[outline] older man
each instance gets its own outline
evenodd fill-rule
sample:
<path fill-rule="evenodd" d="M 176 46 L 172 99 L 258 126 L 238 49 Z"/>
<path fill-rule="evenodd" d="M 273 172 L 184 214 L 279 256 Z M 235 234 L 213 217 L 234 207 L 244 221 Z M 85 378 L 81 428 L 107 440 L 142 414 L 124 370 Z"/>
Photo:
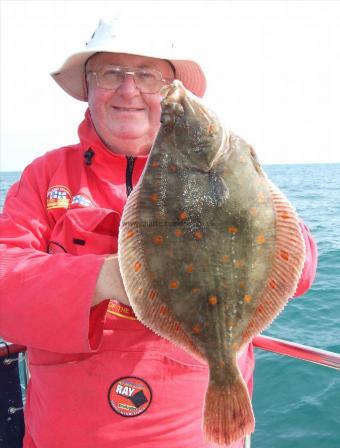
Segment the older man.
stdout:
<path fill-rule="evenodd" d="M 208 367 L 149 330 L 137 321 L 129 304 L 120 275 L 116 254 L 119 222 L 128 195 L 140 177 L 159 126 L 161 86 L 177 78 L 196 95 L 202 96 L 205 90 L 205 77 L 198 64 L 190 60 L 174 58 L 157 50 L 157 41 L 143 43 L 144 36 L 137 36 L 134 46 L 128 43 L 127 34 L 118 32 L 108 23 L 102 21 L 84 51 L 71 56 L 53 77 L 72 97 L 88 102 L 89 107 L 79 128 L 79 144 L 60 148 L 41 156 L 26 168 L 19 183 L 15 184 L 9 192 L 1 221 L 2 263 L 1 267 L 0 334 L 8 340 L 27 346 L 31 376 L 25 412 L 26 430 L 23 448 L 201 448 L 209 446 L 203 440 L 201 429 L 202 406 L 208 379 Z M 306 260 L 297 295 L 306 292 L 314 276 L 316 259 L 315 245 L 306 227 L 302 225 L 306 246 Z M 239 356 L 238 363 L 251 392 L 254 360 L 250 344 Z M 232 448 L 240 448 L 244 441 L 238 441 Z"/>
<path fill-rule="evenodd" d="M 108 149 L 117 154 L 121 154 L 132 157 L 144 156 L 148 154 L 160 125 L 160 99 L 159 91 L 165 82 L 169 83 L 174 79 L 175 73 L 169 62 L 161 59 L 134 55 L 106 53 L 101 52 L 94 55 L 86 62 L 86 78 L 88 93 L 88 101 L 92 122 L 97 133 Z M 105 260 L 99 276 L 93 304 L 97 304 L 102 300 L 113 297 L 125 304 L 129 304 L 124 288 L 120 279 L 117 257 L 110 257 Z"/>

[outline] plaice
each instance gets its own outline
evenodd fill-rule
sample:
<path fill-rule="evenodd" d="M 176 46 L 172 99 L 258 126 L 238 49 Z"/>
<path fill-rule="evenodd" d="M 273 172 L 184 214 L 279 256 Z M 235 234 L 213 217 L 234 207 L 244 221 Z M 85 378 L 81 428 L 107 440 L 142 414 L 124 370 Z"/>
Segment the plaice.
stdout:
<path fill-rule="evenodd" d="M 296 213 L 286 198 L 269 180 L 261 167 L 254 150 L 239 137 L 224 130 L 215 114 L 184 88 L 180 82 L 176 81 L 163 91 L 161 126 L 141 179 L 127 201 L 120 226 L 118 250 L 120 266 L 124 284 L 132 306 L 138 319 L 151 329 L 209 364 L 209 382 L 204 405 L 203 429 L 206 440 L 225 447 L 254 430 L 254 419 L 249 395 L 236 363 L 236 355 L 251 339 L 269 325 L 294 293 L 303 267 L 305 248 Z"/>

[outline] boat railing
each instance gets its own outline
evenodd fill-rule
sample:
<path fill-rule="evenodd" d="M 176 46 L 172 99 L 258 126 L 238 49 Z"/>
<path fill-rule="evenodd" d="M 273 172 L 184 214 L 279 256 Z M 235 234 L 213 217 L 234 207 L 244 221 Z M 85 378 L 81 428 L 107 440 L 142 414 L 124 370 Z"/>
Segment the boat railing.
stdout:
<path fill-rule="evenodd" d="M 309 362 L 340 370 L 340 354 L 333 352 L 315 348 L 310 346 L 304 345 L 289 341 L 262 335 L 254 338 L 253 341 L 254 347 L 259 348 L 263 350 Z"/>
<path fill-rule="evenodd" d="M 323 366 L 340 370 L 340 354 L 304 345 L 289 341 L 262 335 L 253 338 L 254 347 L 267 351 L 305 361 L 318 364 Z M 26 347 L 21 345 L 3 342 L 0 342 L 0 365 L 9 366 L 17 361 L 18 365 L 20 360 L 24 362 L 24 372 L 21 368 L 20 382 L 23 393 L 22 402 L 24 405 L 25 399 L 24 394 L 29 373 L 25 360 L 24 355 Z M 9 417 L 19 411 L 22 411 L 22 407 L 9 406 L 7 410 Z M 250 448 L 250 437 L 246 437 L 245 448 Z"/>
<path fill-rule="evenodd" d="M 26 347 L 22 345 L 9 343 L 3 341 L 1 342 L 0 343 L 0 358 L 5 358 L 3 362 L 3 364 L 7 364 L 15 361 L 12 361 L 14 360 L 9 361 L 9 356 L 13 354 L 17 354 L 26 352 Z"/>
<path fill-rule="evenodd" d="M 285 340 L 262 335 L 260 336 L 256 336 L 253 340 L 254 347 L 274 353 L 322 365 L 328 367 L 340 370 L 340 354 Z M 11 354 L 22 353 L 26 352 L 26 347 L 22 345 L 3 342 L 0 342 L 0 358 L 4 358 L 4 363 L 9 362 L 6 358 Z"/>

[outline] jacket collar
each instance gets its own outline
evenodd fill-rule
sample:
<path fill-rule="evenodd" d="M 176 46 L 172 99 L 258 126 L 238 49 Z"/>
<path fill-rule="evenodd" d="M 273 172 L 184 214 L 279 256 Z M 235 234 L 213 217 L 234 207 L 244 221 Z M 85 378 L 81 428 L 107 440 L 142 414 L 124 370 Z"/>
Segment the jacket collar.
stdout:
<path fill-rule="evenodd" d="M 107 163 L 112 163 L 116 158 L 116 161 L 125 160 L 127 156 L 123 154 L 115 153 L 108 148 L 98 135 L 93 124 L 90 113 L 88 108 L 85 113 L 85 118 L 79 126 L 78 130 L 78 134 L 81 144 L 84 153 L 90 149 L 94 152 L 95 156 L 93 159 L 93 163 L 98 162 L 105 158 Z M 139 156 L 136 158 L 146 162 L 148 155 Z"/>

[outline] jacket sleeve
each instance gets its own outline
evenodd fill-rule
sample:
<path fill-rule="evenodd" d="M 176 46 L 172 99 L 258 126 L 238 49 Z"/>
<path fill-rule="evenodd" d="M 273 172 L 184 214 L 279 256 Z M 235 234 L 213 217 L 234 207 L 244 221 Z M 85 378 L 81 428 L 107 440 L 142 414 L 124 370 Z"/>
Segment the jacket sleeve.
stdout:
<path fill-rule="evenodd" d="M 314 240 L 308 227 L 300 220 L 300 225 L 305 244 L 305 249 L 306 253 L 305 256 L 305 260 L 302 272 L 300 278 L 294 297 L 300 296 L 306 293 L 310 288 L 314 280 L 316 272 L 318 255 L 316 242 Z"/>
<path fill-rule="evenodd" d="M 51 231 L 46 210 L 46 195 L 47 175 L 41 165 L 33 163 L 24 172 L 19 183 L 15 184 L 9 191 L 0 220 L 0 336 L 8 341 L 49 351 L 64 353 L 89 352 L 97 348 L 101 340 L 107 302 L 102 302 L 98 307 L 90 308 L 98 274 L 104 259 L 103 255 L 88 255 L 76 256 L 68 254 L 47 254 L 47 242 Z"/>

